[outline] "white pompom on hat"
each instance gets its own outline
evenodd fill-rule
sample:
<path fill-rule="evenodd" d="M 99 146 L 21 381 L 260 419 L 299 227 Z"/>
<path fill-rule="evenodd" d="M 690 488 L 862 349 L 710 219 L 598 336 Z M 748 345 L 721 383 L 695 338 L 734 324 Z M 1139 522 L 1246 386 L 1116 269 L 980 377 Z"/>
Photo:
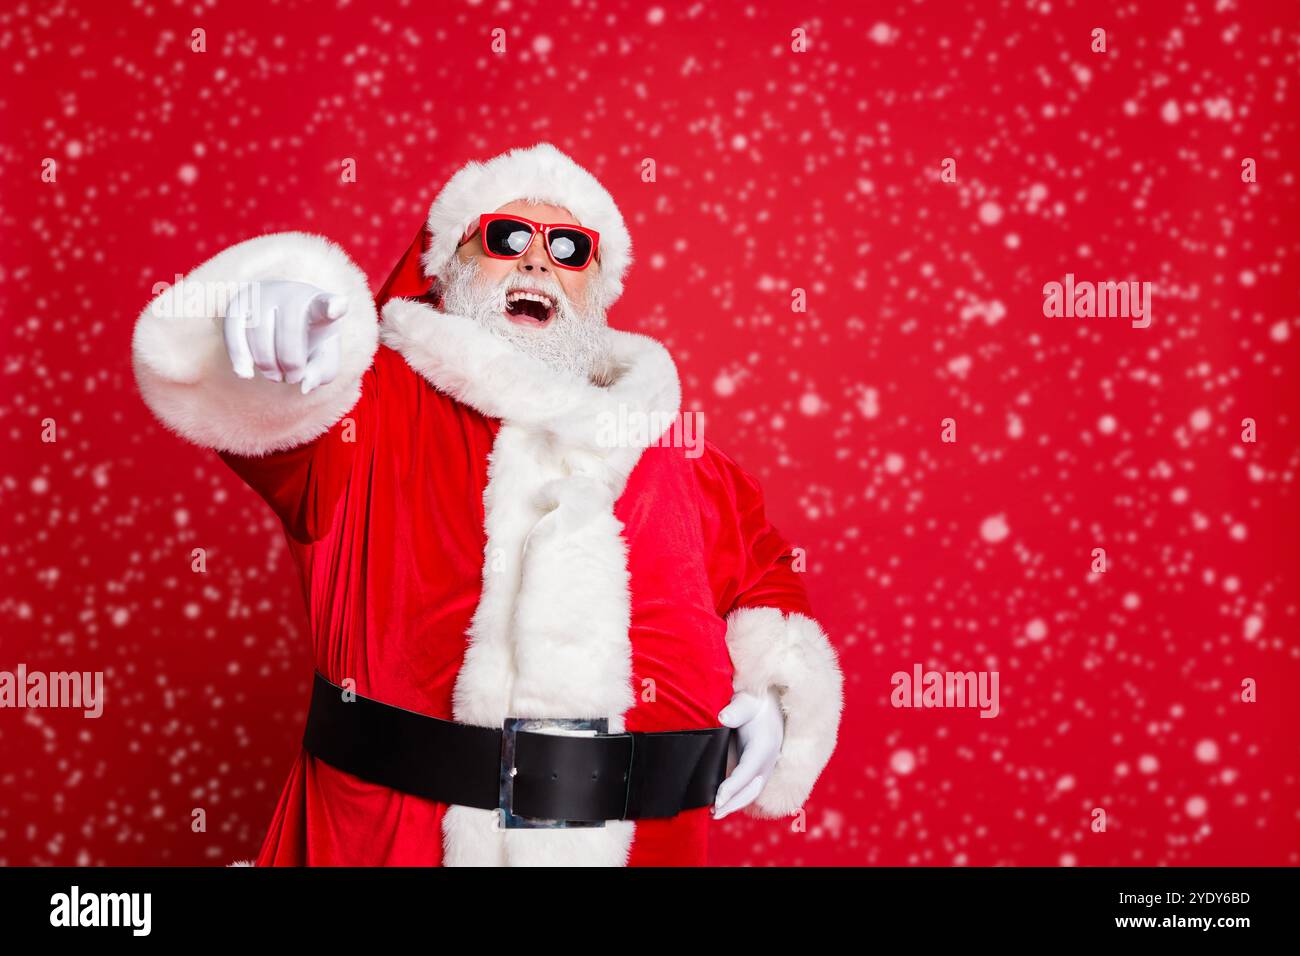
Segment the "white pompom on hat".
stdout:
<path fill-rule="evenodd" d="M 567 209 L 579 224 L 599 233 L 598 260 L 606 307 L 612 304 L 623 292 L 623 280 L 632 260 L 631 240 L 622 216 L 611 195 L 592 174 L 552 144 L 543 142 L 528 148 L 516 148 L 483 162 L 470 161 L 451 177 L 432 203 L 427 220 L 429 242 L 422 261 L 427 276 L 438 276 L 450 262 L 466 232 L 476 227 L 480 214 L 493 212 L 507 203 L 518 200 L 554 205 Z"/>

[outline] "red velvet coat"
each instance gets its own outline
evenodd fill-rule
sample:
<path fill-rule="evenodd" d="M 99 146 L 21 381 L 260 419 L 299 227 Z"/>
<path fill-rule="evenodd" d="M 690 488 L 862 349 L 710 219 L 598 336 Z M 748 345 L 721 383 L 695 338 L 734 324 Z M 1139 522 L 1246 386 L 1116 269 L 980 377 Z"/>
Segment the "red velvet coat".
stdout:
<path fill-rule="evenodd" d="M 188 438 L 211 446 L 278 514 L 300 573 L 316 667 L 335 684 L 351 678 L 359 694 L 439 717 L 498 727 L 503 716 L 609 716 L 611 730 L 661 731 L 712 727 L 736 689 L 780 688 L 789 750 L 751 813 L 773 817 L 797 810 L 833 748 L 841 690 L 833 652 L 812 620 L 788 542 L 768 522 L 758 484 L 711 443 L 681 448 L 683 432 L 662 426 L 680 420 L 676 371 L 662 346 L 641 336 L 612 332 L 623 376 L 611 389 L 559 379 L 473 322 L 398 298 L 384 307 L 379 347 L 363 312 L 344 345 L 367 360 L 354 381 L 287 413 L 289 387 L 222 372 L 219 343 L 192 368 L 170 329 L 143 315 L 135 342 L 137 374 L 145 399 L 164 422 Z M 598 830 L 493 831 L 490 811 L 444 805 L 363 782 L 303 752 L 292 765 L 257 865 L 387 865 L 582 863 L 646 865 L 706 863 L 711 817 L 706 807 L 663 820 L 615 821 Z M 270 403 L 253 403 L 252 387 Z"/>
<path fill-rule="evenodd" d="M 358 694 L 450 720 L 452 691 L 466 649 L 466 633 L 482 587 L 485 543 L 483 494 L 487 481 L 487 461 L 500 423 L 437 391 L 390 348 L 381 346 L 363 379 L 361 400 L 345 419 L 310 444 L 262 457 L 221 456 L 280 516 L 302 581 L 317 669 L 337 684 L 354 677 Z M 790 566 L 791 549 L 766 519 L 759 485 L 709 442 L 700 454 L 662 444 L 646 448 L 616 504 L 615 515 L 624 525 L 631 579 L 631 646 L 635 704 L 625 717 L 627 730 L 658 731 L 718 727 L 717 715 L 734 693 L 723 618 L 736 607 L 756 605 L 808 612 L 804 589 Z M 437 865 L 442 855 L 440 828 L 445 805 L 395 792 L 337 771 L 303 751 L 290 772 L 257 865 Z M 704 864 L 708 845 L 709 808 L 699 808 L 672 819 L 639 821 L 628 865 Z M 643 686 L 655 687 L 653 703 L 643 699 Z"/>

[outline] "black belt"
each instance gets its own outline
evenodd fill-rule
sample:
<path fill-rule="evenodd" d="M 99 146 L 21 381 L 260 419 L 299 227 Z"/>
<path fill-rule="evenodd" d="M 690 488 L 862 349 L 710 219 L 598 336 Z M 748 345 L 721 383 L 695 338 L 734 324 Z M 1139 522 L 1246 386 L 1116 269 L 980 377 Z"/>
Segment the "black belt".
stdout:
<path fill-rule="evenodd" d="M 304 742 L 306 749 L 324 763 L 368 781 L 434 801 L 500 811 L 506 828 L 602 826 L 606 820 L 672 817 L 684 810 L 711 805 L 725 774 L 731 728 L 659 732 L 606 733 L 607 720 L 508 718 L 501 729 L 447 721 L 350 693 L 316 673 Z M 544 732 L 546 728 L 597 731 L 594 736 L 569 736 Z"/>

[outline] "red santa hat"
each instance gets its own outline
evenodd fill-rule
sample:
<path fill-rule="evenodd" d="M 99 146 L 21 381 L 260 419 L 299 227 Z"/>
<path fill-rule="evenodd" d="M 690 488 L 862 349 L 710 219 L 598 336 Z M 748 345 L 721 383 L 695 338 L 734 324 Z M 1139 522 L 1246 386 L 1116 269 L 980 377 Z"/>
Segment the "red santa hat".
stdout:
<path fill-rule="evenodd" d="M 463 238 L 476 227 L 479 216 L 516 200 L 550 204 L 567 209 L 578 223 L 599 233 L 598 262 L 606 307 L 612 304 L 623 292 L 623 280 L 632 260 L 631 240 L 622 216 L 611 195 L 592 174 L 552 144 L 543 142 L 528 148 L 515 148 L 483 162 L 469 161 L 450 178 L 433 201 L 423 228 L 379 293 L 380 304 L 394 297 L 438 296 L 436 288 L 431 291 L 434 277 L 450 262 Z"/>

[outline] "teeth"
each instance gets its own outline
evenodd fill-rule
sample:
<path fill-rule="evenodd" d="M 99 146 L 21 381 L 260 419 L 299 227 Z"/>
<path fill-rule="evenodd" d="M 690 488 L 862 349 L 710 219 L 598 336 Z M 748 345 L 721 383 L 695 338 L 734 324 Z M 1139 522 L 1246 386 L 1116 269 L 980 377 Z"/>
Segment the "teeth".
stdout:
<path fill-rule="evenodd" d="M 549 308 L 554 308 L 555 303 L 551 297 L 544 294 L 516 290 L 508 293 L 507 298 L 507 303 L 512 303 L 522 300 L 534 301 L 543 304 Z"/>

